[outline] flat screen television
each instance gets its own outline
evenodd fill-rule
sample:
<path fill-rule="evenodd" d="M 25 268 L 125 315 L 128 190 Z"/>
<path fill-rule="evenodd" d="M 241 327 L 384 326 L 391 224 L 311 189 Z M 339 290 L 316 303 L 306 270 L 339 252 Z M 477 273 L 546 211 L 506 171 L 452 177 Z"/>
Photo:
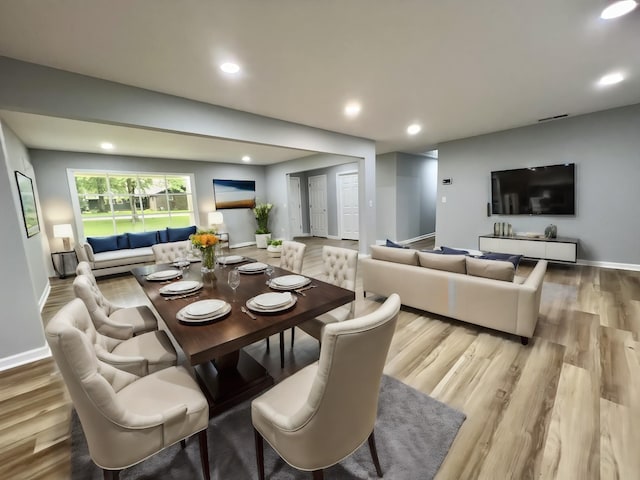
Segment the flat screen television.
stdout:
<path fill-rule="evenodd" d="M 492 213 L 500 215 L 575 215 L 575 164 L 554 165 L 491 172 L 491 197 Z"/>

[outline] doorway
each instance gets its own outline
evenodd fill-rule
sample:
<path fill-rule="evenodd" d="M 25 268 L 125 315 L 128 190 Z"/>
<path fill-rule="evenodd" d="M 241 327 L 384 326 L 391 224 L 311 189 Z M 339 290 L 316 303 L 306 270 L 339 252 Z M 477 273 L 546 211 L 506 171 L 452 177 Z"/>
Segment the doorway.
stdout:
<path fill-rule="evenodd" d="M 310 220 L 310 232 L 312 236 L 327 237 L 328 235 L 327 197 L 327 182 L 326 175 L 318 175 L 308 177 L 309 206 Z"/>
<path fill-rule="evenodd" d="M 339 230 L 338 234 L 341 239 L 359 240 L 359 215 L 358 192 L 358 171 L 354 172 L 346 172 L 337 174 L 338 213 L 338 226 Z"/>

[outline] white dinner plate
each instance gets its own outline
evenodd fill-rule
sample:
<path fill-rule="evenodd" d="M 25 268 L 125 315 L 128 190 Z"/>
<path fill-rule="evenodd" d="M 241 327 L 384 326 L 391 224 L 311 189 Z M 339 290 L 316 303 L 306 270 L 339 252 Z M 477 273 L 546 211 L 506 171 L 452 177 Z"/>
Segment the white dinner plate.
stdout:
<path fill-rule="evenodd" d="M 291 290 L 303 287 L 310 283 L 311 279 L 303 276 L 297 275 L 285 275 L 287 276 L 277 277 L 272 280 L 269 285 L 272 288 L 278 290 Z"/>
<path fill-rule="evenodd" d="M 292 296 L 290 292 L 274 293 L 276 292 L 270 292 L 255 296 L 252 300 L 253 303 L 262 308 L 269 309 L 277 308 L 290 303 Z"/>
<path fill-rule="evenodd" d="M 295 305 L 297 301 L 297 295 L 291 295 L 291 300 L 286 304 L 279 307 L 273 308 L 265 308 L 260 306 L 255 303 L 253 298 L 248 300 L 246 303 L 247 308 L 253 311 L 260 313 L 276 313 L 287 310 Z"/>
<path fill-rule="evenodd" d="M 179 277 L 182 273 L 181 271 L 173 269 L 168 270 L 164 270 L 152 273 L 146 276 L 146 280 L 158 281 L 162 281 Z"/>
<path fill-rule="evenodd" d="M 180 281 L 165 286 L 159 289 L 160 293 L 165 294 L 179 294 L 194 291 L 202 287 L 202 283 L 195 281 Z"/>
<path fill-rule="evenodd" d="M 239 255 L 230 255 L 228 256 L 219 258 L 219 262 L 226 265 L 235 264 L 244 261 L 244 257 Z"/>
<path fill-rule="evenodd" d="M 176 317 L 180 322 L 186 325 L 200 325 L 209 323 L 227 315 L 231 310 L 231 305 L 225 302 L 224 306 L 209 316 L 204 317 L 192 318 L 186 315 L 185 312 L 186 307 L 182 309 L 177 312 Z"/>
<path fill-rule="evenodd" d="M 260 262 L 255 262 L 251 263 L 239 266 L 238 269 L 241 273 L 260 273 L 264 271 L 268 266 L 267 264 Z"/>
<path fill-rule="evenodd" d="M 186 317 L 194 318 L 211 316 L 226 305 L 225 301 L 217 299 L 208 299 L 204 300 L 198 301 L 185 307 L 183 312 Z"/>

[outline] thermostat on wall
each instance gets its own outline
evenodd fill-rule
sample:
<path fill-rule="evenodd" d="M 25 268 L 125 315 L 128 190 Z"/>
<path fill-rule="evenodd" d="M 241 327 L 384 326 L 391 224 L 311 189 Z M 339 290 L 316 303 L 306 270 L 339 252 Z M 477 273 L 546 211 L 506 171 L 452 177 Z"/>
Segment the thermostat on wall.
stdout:
<path fill-rule="evenodd" d="M 452 183 L 452 178 L 445 178 L 442 180 L 442 184 L 445 185 L 451 185 Z"/>

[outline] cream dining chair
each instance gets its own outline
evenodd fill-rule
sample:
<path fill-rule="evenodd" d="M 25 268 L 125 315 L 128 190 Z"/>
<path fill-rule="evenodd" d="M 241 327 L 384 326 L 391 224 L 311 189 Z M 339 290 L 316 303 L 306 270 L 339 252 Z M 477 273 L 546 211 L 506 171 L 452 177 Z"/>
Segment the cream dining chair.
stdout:
<path fill-rule="evenodd" d="M 99 359 L 116 367 L 134 374 L 141 376 L 175 365 L 177 361 L 176 351 L 165 331 L 157 330 L 136 335 L 113 337 L 99 333 L 95 328 L 91 311 L 99 310 L 95 297 L 94 289 L 89 279 L 83 275 L 75 277 L 73 285 L 75 293 L 87 312 L 89 321 L 82 324 L 78 323 L 78 327 L 85 333 L 94 347 Z M 122 334 L 122 329 L 117 331 Z"/>
<path fill-rule="evenodd" d="M 323 264 L 323 271 L 321 280 L 336 286 L 355 291 L 357 274 L 358 251 L 336 247 L 328 246 L 323 246 L 322 252 Z M 355 310 L 355 301 L 339 307 L 297 326 L 320 342 L 322 336 L 322 331 L 326 324 L 343 321 L 354 317 Z M 291 346 L 293 346 L 294 337 L 292 333 L 292 342 Z"/>
<path fill-rule="evenodd" d="M 283 241 L 282 245 L 280 261 L 280 268 L 299 274 L 302 272 L 305 250 L 306 252 L 306 244 L 294 241 Z M 279 332 L 280 352 L 280 356 L 281 368 L 284 368 L 284 332 Z M 266 340 L 268 353 L 270 349 L 270 341 L 268 336 Z M 294 339 L 293 341 L 294 329 L 291 329 L 292 341 L 293 346 Z"/>
<path fill-rule="evenodd" d="M 116 338 L 129 338 L 131 334 L 135 335 L 155 330 L 158 328 L 157 320 L 150 308 L 144 305 L 129 307 L 118 306 L 106 299 L 99 288 L 95 277 L 88 262 L 83 261 L 78 264 L 76 271 L 78 277 L 83 276 L 89 281 L 90 289 L 84 288 L 82 292 L 78 291 L 74 280 L 74 292 L 77 297 L 86 296 L 85 303 L 91 315 L 94 324 L 99 333 Z M 82 282 L 83 286 L 87 286 L 87 282 Z"/>
<path fill-rule="evenodd" d="M 47 340 L 75 407 L 87 441 L 91 458 L 104 472 L 104 479 L 117 479 L 121 470 L 136 464 L 158 452 L 197 433 L 199 438 L 201 463 L 205 479 L 210 479 L 206 430 L 209 417 L 208 404 L 197 383 L 183 367 L 170 367 L 143 377 L 127 373 L 99 360 L 89 338 L 85 333 L 91 321 L 88 313 L 81 300 L 75 299 L 60 310 L 48 323 L 45 330 Z"/>
<path fill-rule="evenodd" d="M 172 263 L 182 256 L 188 255 L 191 252 L 192 244 L 190 240 L 155 244 L 151 247 L 154 254 L 155 264 L 163 264 Z"/>
<path fill-rule="evenodd" d="M 292 466 L 300 470 L 313 472 L 313 479 L 323 479 L 323 469 L 338 463 L 350 455 L 367 440 L 378 476 L 383 476 L 377 456 L 373 429 L 376 421 L 381 376 L 394 331 L 401 302 L 398 294 L 392 294 L 376 311 L 359 318 L 327 325 L 324 330 L 319 361 L 296 372 L 251 402 L 251 411 L 254 430 L 257 465 L 260 480 L 264 480 L 263 440 L 267 441 L 280 457 Z"/>

